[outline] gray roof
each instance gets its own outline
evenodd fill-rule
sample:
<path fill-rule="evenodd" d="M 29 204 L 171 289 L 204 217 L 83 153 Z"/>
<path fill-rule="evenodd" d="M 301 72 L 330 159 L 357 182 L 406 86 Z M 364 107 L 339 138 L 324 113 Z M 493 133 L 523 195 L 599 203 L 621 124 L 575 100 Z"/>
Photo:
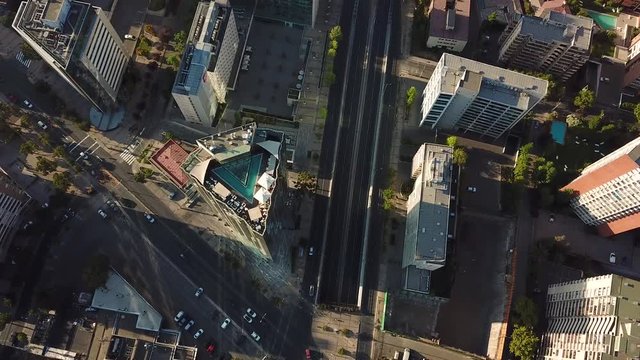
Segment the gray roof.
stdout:
<path fill-rule="evenodd" d="M 539 17 L 529 16 L 523 16 L 521 19 L 522 24 L 521 35 L 530 35 L 536 40 L 548 43 L 555 42 L 569 43 L 576 47 L 583 49 L 589 49 L 594 21 L 590 18 L 568 14 L 564 14 L 547 9 Z"/>
<path fill-rule="evenodd" d="M 539 78 L 514 71 L 486 64 L 444 52 L 440 61 L 444 63 L 445 68 L 442 75 L 441 92 L 453 94 L 459 86 L 473 87 L 486 96 L 495 89 L 501 89 L 499 94 L 489 96 L 493 98 L 502 95 L 511 97 L 504 99 L 507 104 L 519 104 L 518 107 L 528 110 L 540 101 L 547 94 L 548 82 Z M 471 73 L 478 74 L 482 77 L 481 81 L 475 76 L 470 77 Z M 460 83 L 463 79 L 471 84 Z"/>

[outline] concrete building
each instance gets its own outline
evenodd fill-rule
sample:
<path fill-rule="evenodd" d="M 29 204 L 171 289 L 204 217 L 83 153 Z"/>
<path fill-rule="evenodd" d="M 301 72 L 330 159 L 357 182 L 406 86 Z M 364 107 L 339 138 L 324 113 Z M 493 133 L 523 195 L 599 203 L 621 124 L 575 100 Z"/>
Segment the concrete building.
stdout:
<path fill-rule="evenodd" d="M 564 81 L 568 79 L 588 61 L 590 53 L 590 47 L 594 21 L 590 18 L 567 14 L 546 9 L 538 16 L 521 16 L 515 25 L 507 28 L 501 37 L 501 46 L 499 52 L 499 63 L 508 67 L 537 71 L 553 74 L 556 78 Z"/>
<path fill-rule="evenodd" d="M 173 96 L 184 117 L 187 121 L 211 126 L 215 117 L 218 104 L 226 102 L 227 89 L 239 45 L 239 39 L 233 9 L 225 4 L 218 2 L 202 2 L 198 5 L 172 91 Z"/>
<path fill-rule="evenodd" d="M 283 132 L 257 128 L 254 123 L 202 138 L 196 141 L 198 148 L 190 153 L 183 165 L 184 170 L 192 179 L 191 183 L 196 187 L 199 194 L 211 207 L 216 215 L 221 217 L 233 229 L 234 239 L 264 257 L 271 258 L 268 243 L 269 237 L 275 229 L 273 223 L 282 202 L 282 189 L 286 188 L 286 173 L 285 166 L 280 166 L 285 150 Z"/>
<path fill-rule="evenodd" d="M 563 191 L 569 189 L 574 191 L 576 195 L 571 201 L 571 205 L 576 214 L 585 224 L 597 226 L 599 233 L 604 236 L 611 236 L 635 229 L 640 227 L 640 137 L 639 137 L 585 168 L 580 176 L 564 187 Z"/>
<path fill-rule="evenodd" d="M 8 249 L 11 243 L 14 234 L 21 221 L 20 216 L 22 212 L 30 202 L 31 197 L 16 184 L 3 169 L 0 168 L 0 262 L 4 261 Z"/>
<path fill-rule="evenodd" d="M 498 138 L 520 121 L 547 93 L 548 82 L 535 77 L 493 66 L 446 53 L 444 52 L 424 90 L 420 126 L 443 129 L 452 132 L 472 133 L 491 138 Z"/>
<path fill-rule="evenodd" d="M 319 0 L 263 0 L 257 2 L 255 16 L 270 21 L 274 21 L 281 22 L 288 26 L 310 26 L 315 27 L 319 8 Z"/>
<path fill-rule="evenodd" d="M 431 273 L 445 266 L 448 239 L 453 236 L 453 230 L 454 214 L 449 210 L 456 206 L 450 206 L 452 191 L 452 179 L 456 176 L 452 161 L 453 149 L 443 145 L 424 143 L 414 156 L 412 164 L 412 178 L 415 179 L 414 187 L 407 201 L 407 215 L 402 266 L 405 271 L 405 289 L 429 294 Z"/>
<path fill-rule="evenodd" d="M 640 282 L 617 275 L 606 275 L 550 285 L 548 289 L 546 307 L 547 328 L 542 338 L 538 359 L 545 360 L 571 360 L 576 359 L 593 360 L 638 359 L 640 355 L 640 313 L 639 309 L 640 299 Z"/>
<path fill-rule="evenodd" d="M 431 2 L 429 14 L 429 32 L 427 40 L 427 47 L 431 48 L 436 47 L 455 52 L 461 52 L 467 44 L 469 33 L 469 27 L 471 0 L 435 0 Z"/>
<path fill-rule="evenodd" d="M 105 112 L 115 107 L 118 92 L 129 60 L 125 53 L 122 42 L 109 20 L 101 9 L 85 2 L 70 0 L 29 0 L 21 3 L 12 26 L 20 35 L 42 58 L 50 66 L 69 84 L 100 111 Z"/>

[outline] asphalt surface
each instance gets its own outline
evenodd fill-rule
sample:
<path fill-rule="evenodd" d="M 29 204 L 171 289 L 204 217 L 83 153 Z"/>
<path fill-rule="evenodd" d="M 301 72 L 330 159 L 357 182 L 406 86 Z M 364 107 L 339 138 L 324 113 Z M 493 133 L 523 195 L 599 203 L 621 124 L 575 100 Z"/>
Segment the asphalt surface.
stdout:
<path fill-rule="evenodd" d="M 321 303 L 352 306 L 357 304 L 361 257 L 364 244 L 365 222 L 369 190 L 369 179 L 371 167 L 377 167 L 373 201 L 374 213 L 372 223 L 376 223 L 379 215 L 378 194 L 381 179 L 386 178 L 384 168 L 378 164 L 384 164 L 388 153 L 388 133 L 391 117 L 386 104 L 383 108 L 383 123 L 380 147 L 381 153 L 376 164 L 372 164 L 375 128 L 382 77 L 382 63 L 389 13 L 395 18 L 398 14 L 397 3 L 392 9 L 388 0 L 361 0 L 356 2 L 348 0 L 343 3 L 341 26 L 344 38 L 343 47 L 336 59 L 336 68 L 337 81 L 329 97 L 329 115 L 325 128 L 320 166 L 319 179 L 333 178 L 333 182 L 330 205 L 327 198 L 317 197 L 314 210 L 311 245 L 320 250 L 325 239 L 324 261 L 319 289 L 318 299 Z M 304 285 L 314 284 L 320 267 L 320 261 L 317 256 L 309 260 Z M 355 31 L 351 57 L 347 59 L 347 50 L 351 28 Z M 379 233 L 369 238 L 372 246 L 379 242 Z M 331 174 L 335 151 L 337 151 L 335 173 Z M 394 92 L 385 85 L 385 93 L 390 95 Z M 346 88 L 340 81 L 346 77 Z M 340 104 L 344 93 L 345 104 Z M 354 22 L 351 14 L 356 13 Z M 337 133 L 340 126 L 339 142 Z M 323 233 L 326 225 L 327 233 Z"/>

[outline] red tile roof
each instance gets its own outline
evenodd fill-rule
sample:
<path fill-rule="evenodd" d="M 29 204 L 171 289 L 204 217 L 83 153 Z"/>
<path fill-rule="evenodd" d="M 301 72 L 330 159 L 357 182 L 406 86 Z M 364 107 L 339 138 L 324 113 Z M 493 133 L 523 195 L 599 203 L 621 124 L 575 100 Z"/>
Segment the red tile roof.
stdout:
<path fill-rule="evenodd" d="M 188 156 L 188 152 L 182 148 L 179 144 L 172 140 L 168 140 L 151 158 L 151 162 L 170 178 L 175 184 L 182 188 L 188 183 L 188 177 L 182 169 L 181 166 Z"/>
<path fill-rule="evenodd" d="M 607 237 L 623 233 L 640 227 L 640 213 L 636 213 L 626 217 L 603 224 L 597 227 L 599 234 L 603 236 Z"/>
<path fill-rule="evenodd" d="M 631 159 L 628 155 L 624 154 L 618 158 L 599 168 L 587 174 L 582 175 L 560 190 L 570 189 L 574 190 L 578 194 L 585 193 L 634 169 L 639 167 L 637 163 Z"/>

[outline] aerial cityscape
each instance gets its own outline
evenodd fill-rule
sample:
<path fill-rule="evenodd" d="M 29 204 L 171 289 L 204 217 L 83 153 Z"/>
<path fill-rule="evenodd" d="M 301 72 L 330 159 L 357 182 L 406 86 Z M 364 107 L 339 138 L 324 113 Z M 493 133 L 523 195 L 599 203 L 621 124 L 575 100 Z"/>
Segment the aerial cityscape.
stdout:
<path fill-rule="evenodd" d="M 74 360 L 320 359 L 339 360 L 640 360 L 640 0 L 0 0 L 0 360 L 45 359 Z"/>

